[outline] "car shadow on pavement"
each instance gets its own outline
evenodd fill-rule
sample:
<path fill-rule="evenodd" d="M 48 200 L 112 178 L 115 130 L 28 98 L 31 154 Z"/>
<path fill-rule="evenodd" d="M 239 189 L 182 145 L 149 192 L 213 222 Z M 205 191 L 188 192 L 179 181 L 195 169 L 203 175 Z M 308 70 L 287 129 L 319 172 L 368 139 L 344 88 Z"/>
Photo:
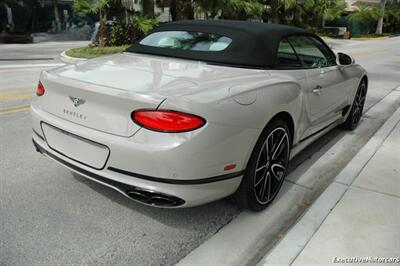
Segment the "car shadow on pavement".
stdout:
<path fill-rule="evenodd" d="M 336 144 L 339 139 L 344 135 L 344 131 L 337 128 L 334 128 L 325 134 L 307 147 L 298 154 L 293 158 L 291 159 L 289 167 L 289 174 L 295 170 L 299 170 L 297 168 L 302 165 L 305 161 L 309 160 L 307 165 L 310 166 L 317 160 L 327 151 Z M 308 167 L 301 170 L 306 171 Z"/>

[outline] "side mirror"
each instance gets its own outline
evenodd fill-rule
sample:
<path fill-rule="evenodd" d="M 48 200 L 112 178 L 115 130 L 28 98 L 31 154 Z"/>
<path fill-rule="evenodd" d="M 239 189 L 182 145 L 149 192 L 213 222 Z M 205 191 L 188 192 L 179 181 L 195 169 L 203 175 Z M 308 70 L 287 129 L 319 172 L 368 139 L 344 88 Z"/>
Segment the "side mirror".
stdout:
<path fill-rule="evenodd" d="M 336 58 L 337 64 L 340 66 L 346 66 L 354 64 L 355 62 L 354 58 L 352 56 L 342 53 L 338 52 Z"/>

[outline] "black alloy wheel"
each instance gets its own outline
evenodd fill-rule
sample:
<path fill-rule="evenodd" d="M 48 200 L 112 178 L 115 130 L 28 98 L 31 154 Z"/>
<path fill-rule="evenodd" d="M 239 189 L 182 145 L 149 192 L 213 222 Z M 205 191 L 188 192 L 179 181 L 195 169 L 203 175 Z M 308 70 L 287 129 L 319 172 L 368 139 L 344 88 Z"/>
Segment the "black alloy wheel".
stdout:
<path fill-rule="evenodd" d="M 241 184 L 238 190 L 234 196 L 234 199 L 239 206 L 256 211 L 260 211 L 266 208 L 276 197 L 281 187 L 288 168 L 290 152 L 290 144 L 291 142 L 289 130 L 285 122 L 281 120 L 275 120 L 270 123 L 263 132 L 258 141 L 253 151 Z"/>
<path fill-rule="evenodd" d="M 349 130 L 354 130 L 358 125 L 361 119 L 363 112 L 366 96 L 367 90 L 367 86 L 365 81 L 362 81 L 359 86 L 352 106 L 349 114 L 347 120 L 340 126 L 344 129 Z"/>

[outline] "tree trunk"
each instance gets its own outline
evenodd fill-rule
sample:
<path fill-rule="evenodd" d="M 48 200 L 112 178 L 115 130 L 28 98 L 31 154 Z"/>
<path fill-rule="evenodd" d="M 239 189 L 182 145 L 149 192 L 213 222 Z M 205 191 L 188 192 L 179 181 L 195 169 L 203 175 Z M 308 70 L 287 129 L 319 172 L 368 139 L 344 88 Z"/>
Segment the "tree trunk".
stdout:
<path fill-rule="evenodd" d="M 171 0 L 170 7 L 171 16 L 173 21 L 180 20 L 187 20 L 194 19 L 194 12 L 192 4 L 192 1 L 184 0 Z"/>
<path fill-rule="evenodd" d="M 143 6 L 143 13 L 148 16 L 150 17 L 154 17 L 154 0 L 143 0 L 142 4 Z"/>
<path fill-rule="evenodd" d="M 382 34 L 383 32 L 383 17 L 385 9 L 385 6 L 387 2 L 387 0 L 381 0 L 380 3 L 380 7 L 382 15 L 383 16 L 379 18 L 377 23 L 376 34 Z"/>
<path fill-rule="evenodd" d="M 301 21 L 301 11 L 299 7 L 295 7 L 294 13 L 293 16 L 293 25 L 298 26 L 300 25 Z"/>
<path fill-rule="evenodd" d="M 279 11 L 280 7 L 279 2 L 279 0 L 271 0 L 270 6 L 271 10 L 271 22 L 275 24 L 278 24 L 280 22 Z"/>
<path fill-rule="evenodd" d="M 101 10 L 99 16 L 99 26 L 98 39 L 98 43 L 100 47 L 106 46 L 108 41 L 108 32 L 106 24 L 107 19 L 107 15 L 105 10 Z"/>
<path fill-rule="evenodd" d="M 29 7 L 31 9 L 30 24 L 30 30 L 31 32 L 34 31 L 35 27 L 36 27 L 37 13 L 37 4 L 39 4 L 35 1 L 32 1 Z"/>
<path fill-rule="evenodd" d="M 314 31 L 318 31 L 319 28 L 322 24 L 322 20 L 321 22 L 320 18 L 318 14 L 312 14 L 311 16 L 311 20 L 308 21 L 308 24 L 309 30 Z"/>
<path fill-rule="evenodd" d="M 61 22 L 59 13 L 58 4 L 58 0 L 52 0 L 53 4 L 54 13 L 55 23 L 55 27 L 56 27 L 55 31 L 57 32 L 61 30 Z"/>

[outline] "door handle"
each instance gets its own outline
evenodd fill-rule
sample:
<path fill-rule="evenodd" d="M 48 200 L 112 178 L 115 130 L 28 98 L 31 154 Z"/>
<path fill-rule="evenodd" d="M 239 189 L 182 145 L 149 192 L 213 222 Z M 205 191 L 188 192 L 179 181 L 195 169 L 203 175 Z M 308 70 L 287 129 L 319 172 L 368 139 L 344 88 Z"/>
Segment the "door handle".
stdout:
<path fill-rule="evenodd" d="M 322 86 L 319 85 L 317 86 L 313 89 L 313 93 L 317 95 L 320 95 L 321 94 L 323 89 Z"/>

